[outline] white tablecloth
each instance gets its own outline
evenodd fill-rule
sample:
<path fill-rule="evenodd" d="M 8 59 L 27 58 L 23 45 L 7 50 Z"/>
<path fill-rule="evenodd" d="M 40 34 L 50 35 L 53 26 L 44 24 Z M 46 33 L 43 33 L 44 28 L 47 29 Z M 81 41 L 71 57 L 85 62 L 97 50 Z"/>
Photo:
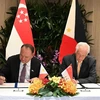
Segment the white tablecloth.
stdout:
<path fill-rule="evenodd" d="M 79 85 L 78 88 L 80 88 L 80 89 L 78 89 L 79 94 L 75 96 L 71 97 L 66 97 L 68 96 L 62 97 L 43 97 L 41 98 L 28 95 L 27 96 L 28 90 L 28 88 L 26 88 L 30 85 L 29 84 L 23 83 L 24 84 L 19 84 L 18 87 L 20 88 L 14 88 L 15 84 L 14 83 L 10 84 L 12 83 L 5 83 L 4 85 L 0 85 L 0 100 L 100 100 L 100 86 L 96 84 L 85 84 L 84 86 L 91 88 L 89 89 L 81 89 L 81 85 L 80 87 Z"/>

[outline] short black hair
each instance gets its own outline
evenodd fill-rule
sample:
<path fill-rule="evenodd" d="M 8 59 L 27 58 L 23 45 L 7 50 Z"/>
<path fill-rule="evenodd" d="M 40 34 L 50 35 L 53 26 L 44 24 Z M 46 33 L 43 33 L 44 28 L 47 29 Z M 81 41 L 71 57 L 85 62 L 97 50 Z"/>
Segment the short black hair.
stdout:
<path fill-rule="evenodd" d="M 32 52 L 33 53 L 35 48 L 30 44 L 23 44 L 21 47 L 21 48 L 26 47 L 26 48 L 30 48 L 30 49 Z"/>

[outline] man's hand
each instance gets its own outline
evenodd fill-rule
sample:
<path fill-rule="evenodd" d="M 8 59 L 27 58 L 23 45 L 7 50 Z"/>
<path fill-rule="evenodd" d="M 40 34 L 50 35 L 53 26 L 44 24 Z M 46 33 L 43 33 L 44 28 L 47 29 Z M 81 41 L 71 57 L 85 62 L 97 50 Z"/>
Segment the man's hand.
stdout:
<path fill-rule="evenodd" d="M 0 76 L 0 85 L 2 85 L 5 81 L 6 83 L 6 80 L 4 76 Z"/>
<path fill-rule="evenodd" d="M 31 83 L 33 83 L 36 78 L 37 80 L 37 77 L 33 77 L 35 78 L 32 78 L 28 81 Z"/>
<path fill-rule="evenodd" d="M 72 81 L 76 84 L 80 83 L 79 82 L 78 80 L 72 79 Z"/>

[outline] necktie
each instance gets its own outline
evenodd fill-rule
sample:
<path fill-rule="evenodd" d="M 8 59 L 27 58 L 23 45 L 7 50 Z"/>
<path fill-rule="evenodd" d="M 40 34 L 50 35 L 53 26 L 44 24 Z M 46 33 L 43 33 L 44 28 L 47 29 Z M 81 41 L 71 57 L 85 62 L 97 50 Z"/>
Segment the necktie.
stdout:
<path fill-rule="evenodd" d="M 26 73 L 26 64 L 23 64 L 23 68 L 21 72 L 20 78 L 20 82 L 24 82 Z"/>
<path fill-rule="evenodd" d="M 78 62 L 77 67 L 77 76 L 79 76 L 81 64 L 81 62 Z"/>

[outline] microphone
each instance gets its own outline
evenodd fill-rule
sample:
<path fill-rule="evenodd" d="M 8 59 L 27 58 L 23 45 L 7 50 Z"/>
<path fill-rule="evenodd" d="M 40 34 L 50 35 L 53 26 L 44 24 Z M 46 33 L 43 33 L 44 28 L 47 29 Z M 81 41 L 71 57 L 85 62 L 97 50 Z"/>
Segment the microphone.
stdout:
<path fill-rule="evenodd" d="M 14 87 L 17 88 L 18 87 L 18 83 L 16 82 Z"/>
<path fill-rule="evenodd" d="M 18 86 L 18 82 L 16 82 L 14 88 L 17 88 L 12 91 L 14 92 L 23 92 L 25 90 L 20 90 Z"/>
<path fill-rule="evenodd" d="M 84 92 L 91 92 L 87 86 L 86 88 L 83 84 L 79 83 L 79 85 L 81 85 L 83 89 L 79 91 Z"/>

